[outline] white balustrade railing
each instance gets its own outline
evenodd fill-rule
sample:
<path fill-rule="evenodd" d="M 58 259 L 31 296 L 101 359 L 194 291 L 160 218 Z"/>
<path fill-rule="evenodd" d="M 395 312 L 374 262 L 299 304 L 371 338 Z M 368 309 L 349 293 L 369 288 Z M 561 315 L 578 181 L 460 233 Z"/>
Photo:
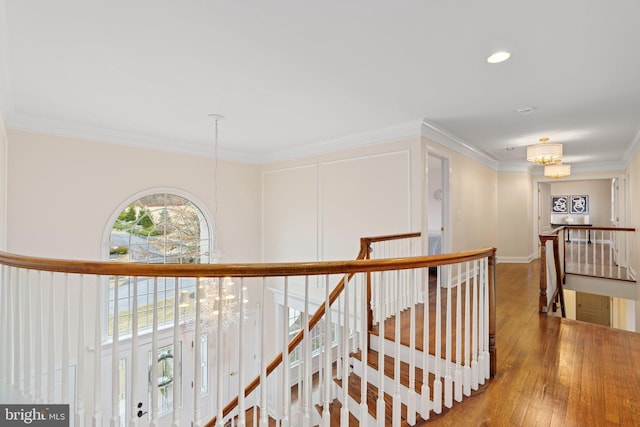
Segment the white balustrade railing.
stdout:
<path fill-rule="evenodd" d="M 555 308 L 555 304 L 560 303 L 564 315 L 564 307 L 562 287 L 566 274 L 574 274 L 605 279 L 636 281 L 636 274 L 630 261 L 637 257 L 634 250 L 635 234 L 635 229 L 631 228 L 576 226 L 561 227 L 548 234 L 539 235 L 541 247 L 540 292 L 539 308 L 541 313 L 546 313 L 551 307 Z"/>
<path fill-rule="evenodd" d="M 566 272 L 593 276 L 626 280 L 635 280 L 635 273 L 630 267 L 629 262 L 634 255 L 633 250 L 634 229 L 603 227 L 576 227 L 565 230 L 566 238 L 561 252 L 566 268 Z"/>
<path fill-rule="evenodd" d="M 372 241 L 364 243 L 359 260 L 342 262 L 285 264 L 140 265 L 39 259 L 0 253 L 0 344 L 7 350 L 0 353 L 0 400 L 4 403 L 69 403 L 73 426 L 128 425 L 177 426 L 268 425 L 270 417 L 283 426 L 331 425 L 332 416 L 346 426 L 351 414 L 365 423 L 386 424 L 387 416 L 394 425 L 401 425 L 401 405 L 406 405 L 409 425 L 461 400 L 486 381 L 496 367 L 493 359 L 495 326 L 493 249 L 418 258 L 416 235 L 410 244 L 397 242 L 385 250 L 379 241 L 373 252 L 386 253 L 391 259 L 366 260 Z M 372 335 L 372 307 L 386 307 L 378 313 L 379 319 L 393 317 L 394 338 L 384 338 L 385 322 L 378 321 L 379 336 Z M 394 378 L 373 369 L 369 348 L 376 349 L 380 369 L 388 357 L 393 358 Z M 185 307 L 179 283 L 187 279 L 196 283 L 190 298 L 193 307 Z M 376 422 L 370 414 L 367 389 L 371 384 L 378 388 Z M 346 386 L 353 380 L 354 353 L 358 352 L 358 373 L 362 386 L 356 395 Z M 391 414 L 385 414 L 384 392 L 392 397 Z M 232 293 L 224 286 L 228 276 L 238 285 Z M 401 383 L 400 371 L 408 368 L 408 384 Z M 336 398 L 343 404 L 338 415 L 331 405 Z M 247 301 L 247 295 L 262 295 L 259 303 Z M 122 287 L 119 279 L 127 278 L 130 286 Z M 401 319 L 408 315 L 408 329 Z M 114 284 L 109 298 L 109 283 Z"/>

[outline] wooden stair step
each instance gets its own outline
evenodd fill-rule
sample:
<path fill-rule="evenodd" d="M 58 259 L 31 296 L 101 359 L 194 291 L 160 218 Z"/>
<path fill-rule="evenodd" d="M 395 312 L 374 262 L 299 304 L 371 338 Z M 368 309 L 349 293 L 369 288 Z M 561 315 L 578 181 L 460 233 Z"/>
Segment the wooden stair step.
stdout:
<path fill-rule="evenodd" d="M 341 412 L 342 406 L 341 402 L 336 399 L 329 404 L 330 419 L 331 417 L 330 426 L 339 426 L 341 421 Z M 349 415 L 349 427 L 359 427 L 360 423 L 357 417 L 356 418 L 350 410 Z M 323 410 L 323 406 L 317 403 L 315 406 L 319 414 L 322 415 Z M 366 426 L 366 423 L 362 425 Z"/>
<path fill-rule="evenodd" d="M 353 373 L 349 375 L 348 382 L 349 386 L 348 391 L 349 396 L 359 405 L 361 404 L 361 386 L 362 380 L 357 374 Z M 377 418 L 377 410 L 378 388 L 374 385 L 368 382 L 367 385 L 367 408 L 369 413 L 373 418 Z M 385 425 L 391 425 L 392 421 L 393 405 L 393 396 L 385 391 L 383 398 L 385 403 L 385 414 L 386 416 Z M 407 407 L 403 402 L 401 405 L 401 426 L 409 426 L 406 420 L 407 414 Z M 343 380 L 334 379 L 335 383 L 342 387 Z M 422 420 L 418 414 L 417 417 L 418 420 Z M 354 408 L 349 411 L 355 410 L 357 408 Z"/>
<path fill-rule="evenodd" d="M 394 378 L 395 364 L 395 359 L 391 356 L 385 354 L 384 361 L 384 375 L 390 378 Z M 409 388 L 409 379 L 410 367 L 408 363 L 401 361 L 400 364 L 400 383 L 407 388 Z M 377 351 L 369 349 L 368 352 L 367 364 L 378 372 L 378 359 L 379 355 Z M 421 391 L 423 375 L 423 369 L 416 366 L 415 369 L 415 385 L 414 390 L 418 393 Z M 356 360 L 362 361 L 362 357 L 361 350 L 358 351 L 351 354 Z M 435 377 L 432 373 L 429 373 L 429 384 L 432 384 Z"/>

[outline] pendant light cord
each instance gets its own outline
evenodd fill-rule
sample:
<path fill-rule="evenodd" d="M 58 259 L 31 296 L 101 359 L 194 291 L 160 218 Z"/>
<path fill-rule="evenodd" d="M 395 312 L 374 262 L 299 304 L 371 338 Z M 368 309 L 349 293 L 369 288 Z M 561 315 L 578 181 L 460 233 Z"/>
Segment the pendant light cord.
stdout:
<path fill-rule="evenodd" d="M 213 216 L 213 243 L 212 260 L 214 263 L 219 261 L 218 244 L 217 222 L 218 204 L 218 139 L 219 133 L 218 124 L 224 117 L 217 114 L 210 114 L 209 117 L 213 117 L 214 123 L 214 174 L 213 197 L 214 201 Z"/>

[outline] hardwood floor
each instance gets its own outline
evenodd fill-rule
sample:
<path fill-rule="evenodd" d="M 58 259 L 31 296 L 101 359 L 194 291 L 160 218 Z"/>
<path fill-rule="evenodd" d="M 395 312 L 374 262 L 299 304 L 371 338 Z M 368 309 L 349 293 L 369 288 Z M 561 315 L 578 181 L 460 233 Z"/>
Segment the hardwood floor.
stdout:
<path fill-rule="evenodd" d="M 583 427 L 616 426 L 640 426 L 640 334 L 607 328 L 603 326 L 538 314 L 539 278 L 539 263 L 535 261 L 528 264 L 497 264 L 497 374 L 470 397 L 437 415 L 432 414 L 430 420 L 424 421 L 419 416 L 417 425 L 466 427 L 485 426 L 570 426 Z M 340 404 L 335 400 L 331 406 L 331 426 L 340 426 Z M 359 401 L 359 379 L 351 378 L 355 401 Z M 369 399 L 374 401 L 377 395 L 376 387 L 370 386 Z M 385 334 L 391 336 L 393 322 L 388 323 Z M 350 417 L 350 425 L 359 425 L 355 417 Z M 386 360 L 387 370 L 392 369 L 393 362 Z M 403 418 L 402 426 L 408 425 Z"/>
<path fill-rule="evenodd" d="M 539 314 L 537 306 L 539 276 L 538 261 L 527 264 L 499 264 L 497 268 L 497 375 L 476 396 L 457 404 L 451 409 L 421 425 L 433 426 L 640 426 L 640 334 L 611 329 L 606 327 Z"/>

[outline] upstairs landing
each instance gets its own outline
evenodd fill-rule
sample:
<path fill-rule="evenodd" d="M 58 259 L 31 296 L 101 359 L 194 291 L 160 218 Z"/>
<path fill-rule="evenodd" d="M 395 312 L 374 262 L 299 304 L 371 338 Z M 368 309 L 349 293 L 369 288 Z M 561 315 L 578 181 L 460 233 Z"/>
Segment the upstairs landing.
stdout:
<path fill-rule="evenodd" d="M 574 426 L 638 425 L 640 416 L 640 334 L 628 332 L 591 324 L 538 314 L 539 276 L 539 262 L 535 261 L 528 264 L 497 264 L 497 374 L 476 396 L 457 404 L 451 409 L 421 425 L 436 426 Z"/>

